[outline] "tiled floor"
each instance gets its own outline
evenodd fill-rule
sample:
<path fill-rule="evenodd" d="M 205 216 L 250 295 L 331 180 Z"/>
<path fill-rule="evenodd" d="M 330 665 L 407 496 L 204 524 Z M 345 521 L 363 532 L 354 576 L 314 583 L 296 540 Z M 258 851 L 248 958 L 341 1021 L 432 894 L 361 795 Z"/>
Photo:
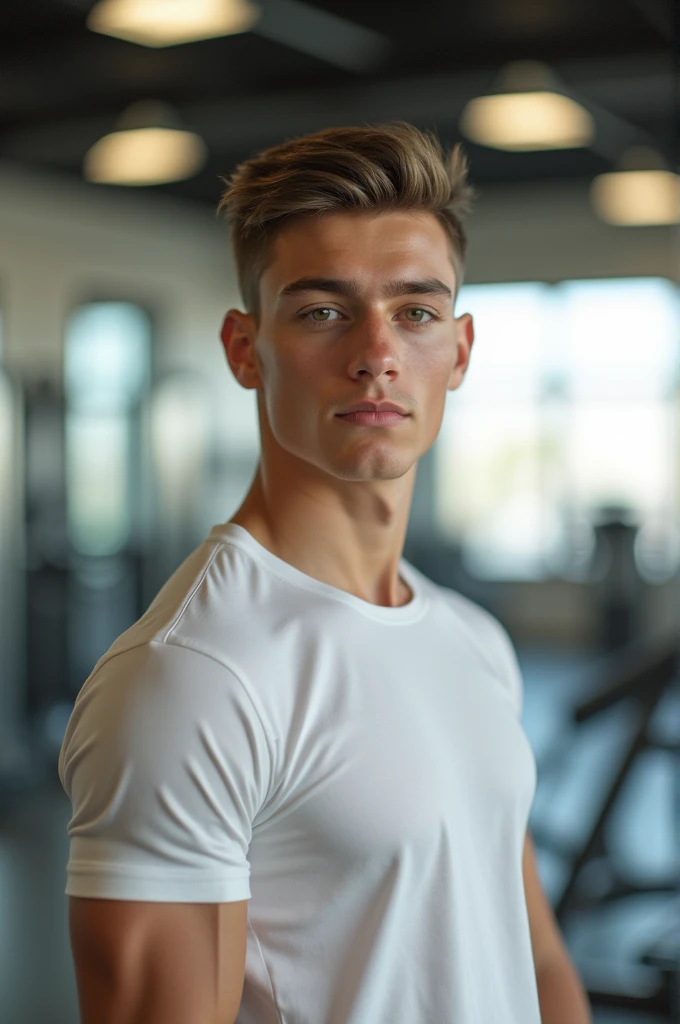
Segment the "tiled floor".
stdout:
<path fill-rule="evenodd" d="M 59 784 L 54 767 L 49 780 L 26 797 L 0 809 L 0 1021 L 4 1024 L 78 1024 L 78 1013 L 68 934 L 64 888 L 68 846 L 66 827 L 71 807 Z M 565 725 L 569 707 L 588 686 L 582 658 L 557 652 L 519 650 L 525 682 L 524 726 L 539 763 L 539 784 L 531 822 L 539 818 L 565 837 L 581 837 L 597 809 L 622 740 L 629 732 L 633 720 L 624 713 L 609 713 L 608 721 L 571 733 Z M 641 871 L 663 871 L 678 852 L 672 828 L 672 773 L 667 762 L 651 759 L 627 788 L 614 828 L 623 860 Z M 574 957 L 591 970 L 617 975 L 624 985 L 634 971 L 634 952 L 656 929 L 669 897 L 658 895 L 637 906 L 597 914 L 593 922 L 567 938 Z M 594 1012 L 594 1024 L 668 1024 L 668 1019 L 597 1008 Z M 539 865 L 546 892 L 558 891 L 566 869 L 539 851 Z M 545 755 L 559 750 L 553 774 L 540 770 Z"/>

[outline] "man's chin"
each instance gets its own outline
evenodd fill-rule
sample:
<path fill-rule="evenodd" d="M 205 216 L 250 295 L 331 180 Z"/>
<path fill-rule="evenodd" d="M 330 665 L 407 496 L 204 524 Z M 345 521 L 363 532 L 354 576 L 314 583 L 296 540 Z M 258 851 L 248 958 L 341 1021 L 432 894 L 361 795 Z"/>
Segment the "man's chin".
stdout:
<path fill-rule="evenodd" d="M 383 480 L 399 479 L 410 471 L 419 457 L 418 452 L 414 452 L 411 446 L 381 443 L 374 439 L 369 442 L 339 445 L 330 443 L 324 444 L 323 439 L 319 439 L 322 443 L 317 444 L 314 451 L 305 450 L 304 446 L 299 444 L 286 446 L 287 455 L 293 457 L 287 468 L 288 475 L 295 476 L 300 473 L 304 476 L 312 469 L 339 480 L 356 483 Z"/>
<path fill-rule="evenodd" d="M 339 479 L 351 482 L 368 482 L 378 480 L 388 480 L 402 478 L 411 468 L 416 460 L 405 457 L 404 453 L 386 452 L 373 452 L 340 459 L 330 460 L 326 467 L 327 472 Z"/>

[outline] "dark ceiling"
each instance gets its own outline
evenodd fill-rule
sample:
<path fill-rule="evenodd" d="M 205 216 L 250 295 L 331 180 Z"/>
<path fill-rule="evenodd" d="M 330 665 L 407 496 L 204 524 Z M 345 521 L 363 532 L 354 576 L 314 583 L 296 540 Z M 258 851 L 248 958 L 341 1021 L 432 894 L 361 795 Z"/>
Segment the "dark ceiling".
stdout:
<path fill-rule="evenodd" d="M 88 31 L 85 21 L 93 0 L 2 0 L 0 7 L 0 158 L 80 176 L 84 154 L 114 123 L 128 103 L 143 99 L 166 100 L 204 139 L 211 153 L 206 167 L 193 179 L 155 188 L 159 191 L 214 205 L 222 187 L 220 180 L 241 160 L 269 144 L 328 126 L 371 123 L 402 117 L 423 128 L 434 128 L 447 146 L 462 138 L 471 162 L 471 178 L 477 184 L 590 178 L 611 167 L 629 144 L 648 144 L 673 162 L 673 24 L 671 0 L 308 0 L 259 0 L 262 16 L 252 32 L 160 49 L 148 48 Z M 466 100 L 490 89 L 501 65 L 516 58 L 546 61 L 596 119 L 597 138 L 590 148 L 536 153 L 506 153 L 465 142 L 457 125 Z"/>

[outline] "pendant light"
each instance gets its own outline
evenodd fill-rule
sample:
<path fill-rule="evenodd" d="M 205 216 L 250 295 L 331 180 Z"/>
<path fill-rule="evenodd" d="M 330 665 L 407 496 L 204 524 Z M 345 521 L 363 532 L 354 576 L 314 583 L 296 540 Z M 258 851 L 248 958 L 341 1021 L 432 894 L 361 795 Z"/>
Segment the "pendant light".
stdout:
<path fill-rule="evenodd" d="M 592 182 L 590 193 L 592 206 L 599 217 L 606 222 L 618 226 L 642 226 L 680 223 L 680 175 L 671 172 L 663 157 L 655 150 L 646 146 L 634 146 L 625 151 L 614 171 L 597 176 Z"/>
<path fill-rule="evenodd" d="M 573 148 L 586 146 L 595 136 L 594 119 L 586 109 L 568 96 L 560 81 L 547 65 L 534 61 L 516 61 L 506 65 L 501 71 L 490 95 L 477 97 L 468 102 L 461 117 L 460 129 L 470 140 L 489 147 L 510 151 L 530 151 Z"/>
<path fill-rule="evenodd" d="M 167 183 L 192 177 L 203 167 L 207 157 L 207 150 L 202 138 L 183 126 L 174 110 L 166 104 L 156 101 L 141 101 L 131 105 L 122 115 L 113 131 L 96 142 L 86 154 L 83 169 L 85 178 L 91 182 L 133 186 L 142 186 Z"/>
<path fill-rule="evenodd" d="M 259 18 L 259 8 L 248 0 L 100 0 L 92 9 L 87 19 L 87 25 L 92 31 L 120 38 L 149 47 L 164 47 L 249 31 Z"/>

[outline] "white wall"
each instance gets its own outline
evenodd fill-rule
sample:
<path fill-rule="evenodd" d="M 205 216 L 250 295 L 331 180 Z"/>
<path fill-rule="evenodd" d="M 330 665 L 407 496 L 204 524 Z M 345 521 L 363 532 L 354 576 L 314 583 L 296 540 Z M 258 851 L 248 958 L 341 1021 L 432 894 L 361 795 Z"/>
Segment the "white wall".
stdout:
<path fill-rule="evenodd" d="M 591 210 L 588 183 L 559 185 L 554 184 L 518 185 L 485 189 L 481 194 L 468 224 L 470 242 L 466 280 L 470 283 L 523 280 L 553 282 L 570 279 L 609 277 L 660 276 L 678 280 L 680 268 L 680 234 L 677 228 L 668 226 L 624 228 L 608 225 L 599 220 Z"/>
<path fill-rule="evenodd" d="M 221 362 L 217 334 L 224 311 L 238 299 L 229 257 L 227 225 L 209 213 L 149 192 L 103 190 L 75 181 L 38 174 L 0 163 L 0 303 L 4 311 L 4 353 L 8 366 L 30 376 L 61 372 L 64 322 L 71 308 L 91 298 L 129 299 L 147 304 L 159 317 L 160 338 L 159 355 L 164 368 L 197 363 L 212 370 Z"/>
<path fill-rule="evenodd" d="M 226 221 L 207 209 L 177 201 L 149 190 L 101 188 L 66 177 L 42 174 L 0 161 L 0 306 L 3 316 L 3 340 L 0 357 L 8 369 L 26 380 L 47 376 L 59 381 L 62 374 L 65 323 L 71 310 L 92 299 L 132 300 L 148 307 L 154 315 L 156 374 L 181 368 L 200 371 L 211 391 L 213 416 L 219 421 L 226 448 L 240 449 L 239 432 L 250 438 L 257 432 L 254 393 L 245 391 L 233 380 L 218 337 L 225 310 L 241 305 L 232 262 Z"/>

